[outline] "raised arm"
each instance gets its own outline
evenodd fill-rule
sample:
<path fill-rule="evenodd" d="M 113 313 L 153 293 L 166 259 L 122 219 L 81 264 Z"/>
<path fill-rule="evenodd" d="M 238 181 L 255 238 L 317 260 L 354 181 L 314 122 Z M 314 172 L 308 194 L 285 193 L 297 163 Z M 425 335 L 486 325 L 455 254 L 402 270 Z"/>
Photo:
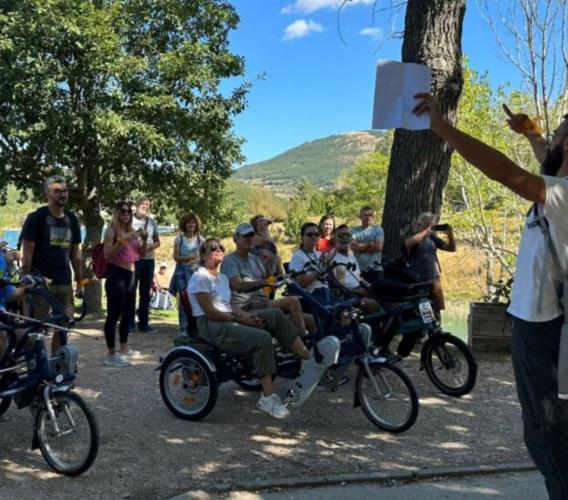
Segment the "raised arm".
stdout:
<path fill-rule="evenodd" d="M 429 94 L 421 93 L 414 96 L 420 100 L 413 112 L 419 116 L 426 112 L 430 113 L 432 131 L 442 138 L 466 160 L 490 178 L 500 183 L 527 200 L 539 203 L 544 203 L 546 193 L 544 180 L 540 177 L 524 170 L 499 151 L 459 130 L 444 120 L 433 97 Z"/>
<path fill-rule="evenodd" d="M 532 148 L 534 154 L 539 163 L 542 163 L 546 157 L 548 150 L 548 145 L 545 139 L 536 127 L 527 127 L 527 123 L 532 123 L 532 122 L 528 115 L 521 113 L 513 113 L 506 104 L 503 104 L 503 108 L 508 117 L 507 123 L 512 130 L 526 137 Z"/>

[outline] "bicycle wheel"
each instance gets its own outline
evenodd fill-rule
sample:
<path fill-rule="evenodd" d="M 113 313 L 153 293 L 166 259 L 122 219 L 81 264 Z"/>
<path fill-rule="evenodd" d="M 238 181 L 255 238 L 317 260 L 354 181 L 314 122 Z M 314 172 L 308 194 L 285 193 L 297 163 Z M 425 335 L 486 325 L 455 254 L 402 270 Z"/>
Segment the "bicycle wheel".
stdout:
<path fill-rule="evenodd" d="M 357 394 L 363 411 L 369 420 L 379 428 L 392 433 L 400 433 L 409 429 L 416 421 L 419 409 L 416 391 L 411 381 L 404 371 L 397 366 L 387 363 L 373 363 L 369 365 L 372 377 L 368 376 L 364 368 L 360 368 L 357 384 Z"/>
<path fill-rule="evenodd" d="M 7 397 L 7 398 L 0 399 L 0 416 L 4 414 L 8 409 L 11 403 L 12 399 L 11 397 Z"/>
<path fill-rule="evenodd" d="M 210 413 L 216 402 L 218 391 L 218 385 L 215 373 L 210 369 L 200 356 L 185 349 L 179 349 L 171 352 L 162 363 L 160 374 L 160 391 L 165 404 L 172 413 L 179 418 L 190 420 L 200 420 Z"/>
<path fill-rule="evenodd" d="M 61 393 L 55 393 L 50 398 L 55 419 L 52 418 L 44 404 L 40 404 L 35 417 L 35 426 L 40 450 L 44 458 L 51 468 L 58 473 L 70 476 L 77 476 L 88 470 L 97 456 L 99 444 L 99 431 L 95 416 L 80 396 L 72 391 Z"/>
<path fill-rule="evenodd" d="M 475 386 L 478 368 L 474 357 L 468 346 L 458 338 L 450 334 L 435 334 L 426 341 L 422 349 L 422 362 L 426 372 L 431 381 L 439 390 L 448 395 L 457 397 L 469 393 Z"/>

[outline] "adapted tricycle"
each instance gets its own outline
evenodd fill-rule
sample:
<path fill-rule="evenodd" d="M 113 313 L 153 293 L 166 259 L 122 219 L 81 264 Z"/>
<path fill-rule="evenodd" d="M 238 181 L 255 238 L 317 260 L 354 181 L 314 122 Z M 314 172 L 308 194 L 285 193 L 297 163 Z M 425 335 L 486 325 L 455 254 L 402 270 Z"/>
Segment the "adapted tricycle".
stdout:
<path fill-rule="evenodd" d="M 26 293 L 44 298 L 51 306 L 51 316 L 43 321 L 36 320 L 0 311 L 0 331 L 7 335 L 6 349 L 0 356 L 0 415 L 6 412 L 13 400 L 19 410 L 28 406 L 34 418 L 31 449 L 40 449 L 45 460 L 55 472 L 69 476 L 77 476 L 88 470 L 95 460 L 99 445 L 99 432 L 96 418 L 84 401 L 73 389 L 79 353 L 74 345 L 64 345 L 50 358 L 47 353 L 44 339 L 47 335 L 69 330 L 73 323 L 57 301 L 50 294 L 43 278 L 29 275 L 21 278 L 20 286 L 29 286 Z"/>
<path fill-rule="evenodd" d="M 312 347 L 312 356 L 304 365 L 292 354 L 283 354 L 276 345 L 277 376 L 286 378 L 290 380 L 285 389 L 283 402 L 291 407 L 303 405 L 318 384 L 331 391 L 335 390 L 344 383 L 350 366 L 356 366 L 353 407 L 361 407 L 366 416 L 379 428 L 394 433 L 400 433 L 410 428 L 416 420 L 418 413 L 418 399 L 413 384 L 401 368 L 393 364 L 385 357 L 373 355 L 371 327 L 360 321 L 359 299 L 339 301 L 332 305 L 323 304 L 295 283 L 294 278 L 305 271 L 285 275 L 274 287 L 286 286 L 286 294 L 300 296 L 311 306 L 317 326 L 317 332 L 302 339 Z M 160 362 L 160 391 L 166 406 L 177 417 L 189 420 L 200 420 L 209 414 L 216 405 L 219 384 L 232 380 L 244 388 L 259 389 L 258 379 L 252 368 L 252 363 L 244 356 L 221 350 L 201 339 L 196 330 L 190 326 L 188 343 L 172 349 Z M 191 310 L 187 295 L 182 295 L 182 304 L 190 319 Z"/>

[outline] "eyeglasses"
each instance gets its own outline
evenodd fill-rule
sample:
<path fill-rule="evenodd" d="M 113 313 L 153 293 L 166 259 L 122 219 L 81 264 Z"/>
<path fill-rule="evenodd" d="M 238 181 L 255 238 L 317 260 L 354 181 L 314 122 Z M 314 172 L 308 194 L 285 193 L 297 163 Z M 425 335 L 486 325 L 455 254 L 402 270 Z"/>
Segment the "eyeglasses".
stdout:
<path fill-rule="evenodd" d="M 213 245 L 208 248 L 208 251 L 211 253 L 218 252 L 225 252 L 225 248 L 221 245 L 217 246 L 218 245 Z"/>
<path fill-rule="evenodd" d="M 311 232 L 309 233 L 305 233 L 304 236 L 309 237 L 319 237 L 319 233 L 315 232 Z"/>
<path fill-rule="evenodd" d="M 335 236 L 339 239 L 342 240 L 349 240 L 353 237 L 352 236 L 350 232 L 346 232 L 344 233 L 339 233 Z"/>

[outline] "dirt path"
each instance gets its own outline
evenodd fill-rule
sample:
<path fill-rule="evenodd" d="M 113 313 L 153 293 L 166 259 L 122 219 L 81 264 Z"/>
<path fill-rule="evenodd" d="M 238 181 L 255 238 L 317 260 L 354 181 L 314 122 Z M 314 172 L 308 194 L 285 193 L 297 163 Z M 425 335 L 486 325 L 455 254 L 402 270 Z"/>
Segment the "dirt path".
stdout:
<path fill-rule="evenodd" d="M 61 477 L 51 472 L 39 453 L 29 451 L 32 423 L 30 411 L 11 408 L 0 420 L 0 498 L 112 499 L 116 498 L 161 499 L 192 489 L 207 489 L 210 485 L 235 481 L 325 474 L 414 469 L 450 465 L 470 465 L 528 460 L 521 437 L 520 407 L 517 403 L 509 357 L 481 357 L 478 385 L 473 394 L 455 400 L 437 392 L 418 368 L 416 359 L 405 360 L 404 365 L 417 387 L 421 404 L 419 419 L 409 432 L 397 436 L 378 431 L 366 418 L 360 409 L 352 409 L 352 389 L 349 383 L 335 393 L 319 392 L 314 394 L 303 409 L 297 410 L 285 421 L 274 420 L 255 409 L 256 395 L 242 391 L 233 382 L 222 385 L 216 409 L 203 421 L 194 423 L 178 420 L 168 412 L 160 397 L 156 368 L 158 358 L 170 349 L 176 328 L 171 325 L 155 323 L 161 332 L 157 335 L 134 334 L 131 345 L 145 355 L 130 368 L 109 368 L 102 365 L 105 348 L 100 320 L 84 324 L 86 336 L 73 336 L 80 351 L 80 370 L 76 389 L 90 404 L 96 413 L 101 431 L 101 446 L 97 460 L 89 472 L 75 479 Z"/>

